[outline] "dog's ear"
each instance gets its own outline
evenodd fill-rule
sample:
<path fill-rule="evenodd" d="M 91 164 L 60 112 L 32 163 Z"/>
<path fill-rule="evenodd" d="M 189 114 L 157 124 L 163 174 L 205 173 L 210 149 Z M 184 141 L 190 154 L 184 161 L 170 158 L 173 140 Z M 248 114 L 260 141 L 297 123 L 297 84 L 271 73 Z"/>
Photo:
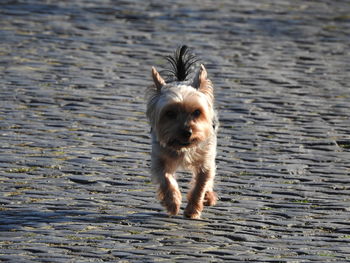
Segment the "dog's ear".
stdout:
<path fill-rule="evenodd" d="M 203 64 L 201 64 L 200 67 L 193 80 L 192 86 L 196 89 L 199 90 L 203 89 L 207 86 L 208 82 L 207 76 L 207 72 Z"/>
<path fill-rule="evenodd" d="M 154 68 L 156 67 L 152 67 L 152 77 L 156 88 L 158 92 L 161 90 L 162 86 L 164 86 L 166 84 L 164 80 L 160 75 L 156 69 Z"/>
<path fill-rule="evenodd" d="M 203 93 L 213 100 L 214 97 L 213 90 L 212 82 L 207 78 L 207 72 L 204 66 L 204 65 L 201 64 L 199 69 L 193 80 L 192 86 L 199 91 Z"/>

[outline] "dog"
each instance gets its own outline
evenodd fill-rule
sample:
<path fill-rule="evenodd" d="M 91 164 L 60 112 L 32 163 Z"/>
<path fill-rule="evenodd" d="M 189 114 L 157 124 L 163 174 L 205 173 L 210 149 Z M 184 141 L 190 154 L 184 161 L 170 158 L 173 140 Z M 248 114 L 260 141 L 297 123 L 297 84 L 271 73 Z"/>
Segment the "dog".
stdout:
<path fill-rule="evenodd" d="M 196 72 L 192 74 L 193 65 L 199 61 L 187 46 L 183 45 L 176 50 L 173 56 L 164 57 L 170 64 L 168 69 L 160 72 L 167 74 L 167 79 L 163 78 L 156 68 L 152 67 L 153 86 L 148 87 L 146 116 L 150 122 L 152 142 L 151 165 L 152 181 L 159 185 L 158 192 L 158 198 L 170 216 L 179 214 L 182 197 L 175 175 L 176 170 L 180 167 L 191 171 L 193 175 L 191 189 L 187 196 L 188 202 L 184 212 L 184 216 L 191 219 L 199 219 L 204 206 L 211 206 L 216 204 L 218 198 L 213 189 L 216 170 L 215 159 L 216 155 L 218 120 L 216 111 L 214 107 L 214 96 L 212 83 L 207 77 L 206 68 L 201 63 Z"/>

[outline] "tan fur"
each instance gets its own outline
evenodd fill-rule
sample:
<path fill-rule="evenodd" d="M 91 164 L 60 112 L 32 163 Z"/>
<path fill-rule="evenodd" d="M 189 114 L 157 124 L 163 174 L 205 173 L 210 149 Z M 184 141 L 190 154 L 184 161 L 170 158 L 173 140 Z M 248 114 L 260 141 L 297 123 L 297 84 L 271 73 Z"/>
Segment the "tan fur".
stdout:
<path fill-rule="evenodd" d="M 205 68 L 202 64 L 191 85 L 184 83 L 173 83 L 167 84 L 156 70 L 152 67 L 152 76 L 155 84 L 148 89 L 147 115 L 152 129 L 152 161 L 151 168 L 153 181 L 159 185 L 158 196 L 161 203 L 167 210 L 170 215 L 175 215 L 179 213 L 181 202 L 181 194 L 175 178 L 175 172 L 180 166 L 193 172 L 192 188 L 188 194 L 188 203 L 184 213 L 187 218 L 199 219 L 204 205 L 214 205 L 217 200 L 217 196 L 213 190 L 215 173 L 216 139 L 216 114 L 214 108 L 214 101 L 213 88 L 211 82 L 207 77 L 207 73 Z"/>

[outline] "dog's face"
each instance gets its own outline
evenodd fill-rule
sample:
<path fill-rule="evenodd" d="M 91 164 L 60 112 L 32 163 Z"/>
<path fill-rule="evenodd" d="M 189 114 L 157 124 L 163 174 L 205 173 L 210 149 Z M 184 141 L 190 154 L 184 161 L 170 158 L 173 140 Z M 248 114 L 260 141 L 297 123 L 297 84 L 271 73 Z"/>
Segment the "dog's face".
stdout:
<path fill-rule="evenodd" d="M 177 84 L 166 84 L 157 71 L 153 70 L 153 78 L 155 82 L 150 99 L 148 103 L 147 114 L 158 141 L 163 147 L 167 147 L 177 151 L 185 150 L 195 146 L 204 141 L 214 133 L 213 124 L 214 113 L 213 106 L 213 94 L 210 81 L 206 79 L 206 72 L 204 66 L 202 66 L 191 85 Z"/>
<path fill-rule="evenodd" d="M 162 146 L 173 148 L 177 150 L 194 146 L 198 143 L 207 139 L 212 133 L 212 114 L 210 106 L 204 94 L 203 94 L 189 86 L 175 86 L 165 91 L 158 102 L 155 127 L 158 139 Z"/>

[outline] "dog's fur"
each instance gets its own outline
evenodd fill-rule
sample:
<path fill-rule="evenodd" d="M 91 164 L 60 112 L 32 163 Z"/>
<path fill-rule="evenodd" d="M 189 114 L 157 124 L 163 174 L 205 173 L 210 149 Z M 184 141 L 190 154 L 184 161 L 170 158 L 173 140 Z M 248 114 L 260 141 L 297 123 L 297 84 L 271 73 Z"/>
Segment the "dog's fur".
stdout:
<path fill-rule="evenodd" d="M 204 205 L 214 205 L 217 200 L 217 196 L 213 189 L 214 179 L 216 167 L 215 163 L 216 149 L 216 133 L 218 126 L 217 116 L 214 107 L 213 85 L 207 77 L 207 71 L 202 64 L 192 79 L 188 80 L 191 66 L 196 62 L 196 58 L 192 55 L 186 46 L 182 46 L 175 53 L 174 57 L 169 56 L 165 58 L 170 62 L 172 69 L 165 71 L 170 73 L 168 80 L 164 80 L 154 67 L 152 67 L 152 76 L 154 84 L 148 88 L 147 116 L 151 125 L 152 145 L 152 159 L 151 168 L 153 181 L 159 184 L 158 197 L 161 203 L 167 210 L 170 215 L 178 214 L 182 198 L 175 176 L 176 169 L 181 166 L 193 172 L 192 188 L 187 196 L 188 203 L 184 213 L 187 218 L 199 219 Z"/>

